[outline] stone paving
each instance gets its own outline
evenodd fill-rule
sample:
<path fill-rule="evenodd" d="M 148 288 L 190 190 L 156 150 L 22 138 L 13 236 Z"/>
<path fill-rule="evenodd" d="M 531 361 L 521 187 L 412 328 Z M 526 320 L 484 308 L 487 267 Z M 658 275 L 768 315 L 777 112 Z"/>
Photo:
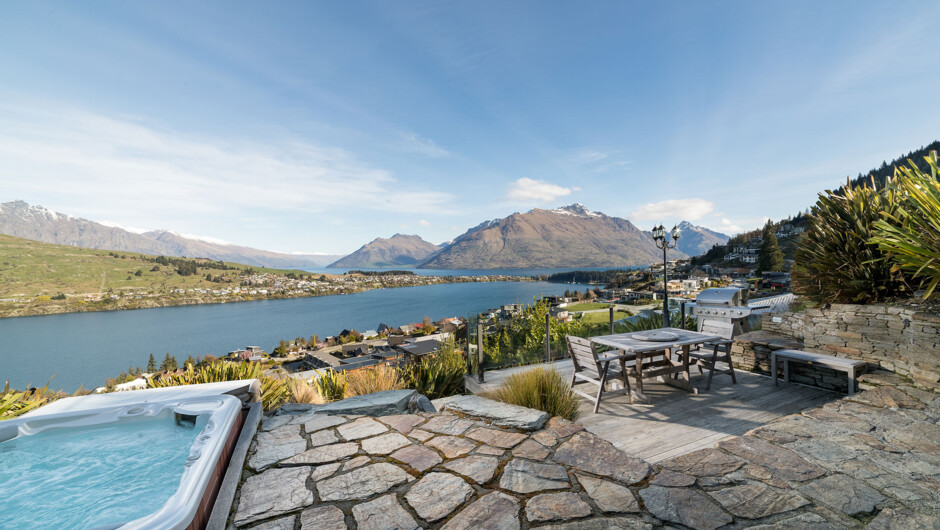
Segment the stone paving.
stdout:
<path fill-rule="evenodd" d="M 466 415 L 466 411 L 487 408 L 477 397 L 463 410 L 375 417 L 326 415 L 298 412 L 266 417 L 255 440 L 229 522 L 229 528 L 290 529 L 494 529 L 545 528 L 559 529 L 724 528 L 802 528 L 940 529 L 940 394 L 915 388 L 897 376 L 876 376 L 868 382 L 881 385 L 848 398 L 778 420 L 737 438 L 651 465 L 625 453 L 573 423 L 557 418 L 521 418 L 511 409 L 484 417 Z"/>

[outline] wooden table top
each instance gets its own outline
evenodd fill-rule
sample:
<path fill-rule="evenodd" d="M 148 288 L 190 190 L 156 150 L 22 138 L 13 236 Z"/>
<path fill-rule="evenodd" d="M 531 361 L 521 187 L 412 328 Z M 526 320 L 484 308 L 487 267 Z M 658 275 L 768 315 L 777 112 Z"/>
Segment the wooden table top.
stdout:
<path fill-rule="evenodd" d="M 682 346 L 699 344 L 722 339 L 720 336 L 675 328 L 662 328 L 654 331 L 670 332 L 678 336 L 675 340 L 659 341 L 643 340 L 634 336 L 645 332 L 636 332 L 590 337 L 591 342 L 634 353 L 644 353 L 664 350 L 670 348 Z"/>

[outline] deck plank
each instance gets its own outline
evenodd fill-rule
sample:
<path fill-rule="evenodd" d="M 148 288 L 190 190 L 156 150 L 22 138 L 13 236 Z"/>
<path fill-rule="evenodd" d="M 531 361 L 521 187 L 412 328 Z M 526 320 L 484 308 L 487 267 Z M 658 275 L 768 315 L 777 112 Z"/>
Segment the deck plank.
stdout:
<path fill-rule="evenodd" d="M 578 422 L 591 432 L 629 453 L 652 463 L 714 445 L 725 438 L 741 435 L 776 419 L 824 404 L 842 396 L 824 390 L 790 383 L 775 387 L 769 377 L 747 372 L 737 371 L 738 384 L 733 385 L 729 376 L 716 376 L 709 391 L 704 390 L 707 374 L 701 375 L 693 368 L 692 384 L 699 389 L 699 394 L 692 394 L 654 380 L 644 381 L 644 393 L 653 399 L 651 404 L 637 403 L 630 405 L 627 396 L 617 395 L 604 398 L 597 414 L 593 413 L 593 403 L 582 398 Z M 494 388 L 510 374 L 528 368 L 518 368 L 497 372 L 487 372 L 484 387 Z M 570 380 L 572 369 L 570 360 L 554 363 L 555 368 L 565 379 Z M 587 391 L 596 391 L 596 387 L 583 385 Z"/>

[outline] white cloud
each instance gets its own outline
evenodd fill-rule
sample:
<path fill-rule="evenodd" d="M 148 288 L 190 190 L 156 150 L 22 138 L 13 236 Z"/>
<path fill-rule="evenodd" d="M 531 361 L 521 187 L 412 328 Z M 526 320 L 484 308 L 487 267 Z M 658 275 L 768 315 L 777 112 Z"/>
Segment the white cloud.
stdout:
<path fill-rule="evenodd" d="M 418 224 L 422 226 L 427 227 L 431 226 L 431 223 L 428 221 L 423 219 L 418 221 Z"/>
<path fill-rule="evenodd" d="M 743 232 L 743 229 L 738 225 L 726 218 L 721 218 L 721 231 L 726 234 L 731 235 L 738 233 Z"/>
<path fill-rule="evenodd" d="M 649 204 L 642 206 L 630 214 L 631 220 L 659 220 L 672 218 L 693 221 L 697 220 L 705 216 L 714 211 L 714 203 L 703 199 L 695 198 L 688 199 L 671 199 Z"/>
<path fill-rule="evenodd" d="M 128 224 L 161 227 L 169 218 L 266 216 L 291 212 L 305 213 L 344 209 L 354 203 L 358 209 L 415 213 L 446 211 L 452 202 L 452 194 L 401 186 L 388 171 L 365 164 L 346 151 L 291 138 L 270 144 L 205 137 L 169 130 L 138 120 L 114 117 L 62 106 L 0 104 L 0 187 L 6 196 L 21 198 L 59 196 L 58 203 L 73 202 L 76 214 L 104 214 Z"/>
<path fill-rule="evenodd" d="M 550 202 L 562 197 L 569 195 L 574 191 L 580 190 L 576 187 L 568 188 L 544 181 L 523 177 L 510 184 L 507 189 L 507 197 L 511 200 L 525 203 L 538 202 Z"/>
<path fill-rule="evenodd" d="M 433 157 L 442 157 L 450 154 L 447 150 L 439 146 L 432 140 L 428 138 L 422 138 L 414 133 L 402 133 L 402 144 L 405 150 L 411 151 Z"/>

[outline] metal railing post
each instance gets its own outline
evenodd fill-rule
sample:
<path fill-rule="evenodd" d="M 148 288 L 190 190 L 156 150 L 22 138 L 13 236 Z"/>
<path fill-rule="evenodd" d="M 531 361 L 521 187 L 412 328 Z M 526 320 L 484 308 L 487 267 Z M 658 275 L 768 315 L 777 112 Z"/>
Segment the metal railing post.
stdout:
<path fill-rule="evenodd" d="M 551 356 L 550 339 L 550 313 L 546 313 L 545 320 L 545 356 L 546 362 L 552 362 Z"/>
<path fill-rule="evenodd" d="M 466 318 L 466 352 L 467 372 L 468 376 L 472 374 L 472 360 L 470 348 L 471 344 L 471 321 L 469 315 Z"/>
<path fill-rule="evenodd" d="M 614 306 L 612 305 L 609 309 L 609 324 L 610 334 L 614 334 Z"/>
<path fill-rule="evenodd" d="M 681 317 L 680 324 L 680 329 L 685 329 L 686 315 L 686 303 L 687 302 L 683 301 L 680 304 L 680 319 Z"/>
<path fill-rule="evenodd" d="M 483 324 L 478 321 L 477 328 L 477 335 L 478 357 L 478 382 L 483 384 L 484 380 L 484 369 L 483 365 L 484 361 L 483 338 Z"/>

